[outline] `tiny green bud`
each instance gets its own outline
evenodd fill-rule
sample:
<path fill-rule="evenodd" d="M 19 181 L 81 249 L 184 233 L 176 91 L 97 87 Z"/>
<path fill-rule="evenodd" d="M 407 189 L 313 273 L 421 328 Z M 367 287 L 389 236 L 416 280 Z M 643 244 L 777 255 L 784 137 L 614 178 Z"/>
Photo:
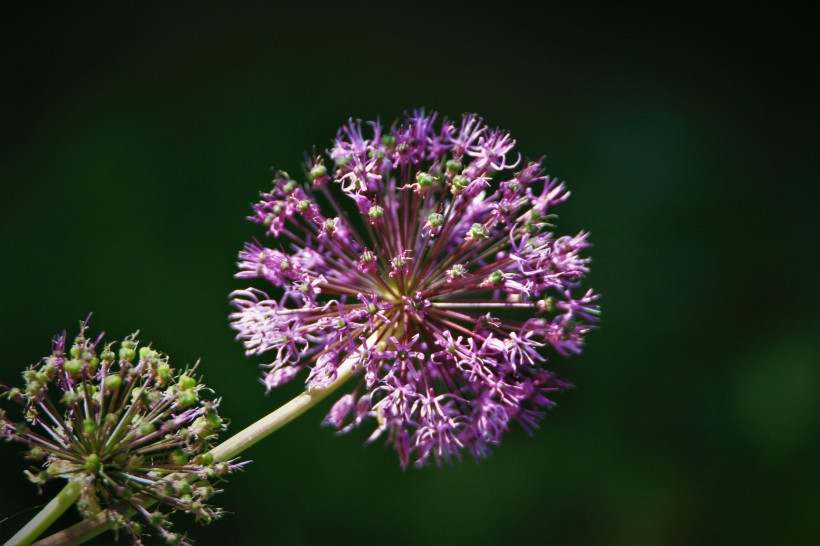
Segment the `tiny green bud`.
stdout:
<path fill-rule="evenodd" d="M 213 429 L 218 429 L 222 427 L 223 421 L 219 415 L 215 413 L 211 413 L 207 415 L 206 420 L 209 427 Z"/>
<path fill-rule="evenodd" d="M 113 374 L 115 375 L 109 375 L 105 377 L 104 381 L 104 385 L 107 390 L 116 390 L 120 388 L 122 384 L 122 379 L 119 375 Z"/>
<path fill-rule="evenodd" d="M 424 172 L 419 172 L 416 176 L 416 180 L 420 188 L 424 189 L 429 188 L 433 184 L 434 180 L 433 176 L 428 173 Z"/>
<path fill-rule="evenodd" d="M 373 303 L 369 303 L 366 307 L 367 312 L 372 315 L 376 314 L 378 310 L 377 306 Z"/>
<path fill-rule="evenodd" d="M 291 268 L 291 264 L 289 259 L 285 258 L 283 258 L 280 263 L 280 270 L 285 271 L 289 270 Z"/>
<path fill-rule="evenodd" d="M 42 460 L 46 455 L 46 451 L 38 447 L 31 447 L 31 448 L 27 456 L 29 459 L 36 460 Z"/>
<path fill-rule="evenodd" d="M 179 404 L 184 407 L 192 405 L 197 402 L 197 394 L 190 390 L 185 390 L 179 393 L 178 398 Z"/>
<path fill-rule="evenodd" d="M 319 164 L 315 166 L 310 170 L 310 175 L 311 179 L 316 179 L 327 175 L 327 168 L 323 164 Z"/>
<path fill-rule="evenodd" d="M 106 351 L 102 352 L 100 356 L 101 356 L 102 360 L 109 363 L 114 361 L 113 360 L 117 357 L 116 356 L 114 352 L 109 350 L 104 350 Z"/>
<path fill-rule="evenodd" d="M 92 473 L 96 473 L 101 470 L 102 466 L 99 456 L 94 453 L 90 453 L 92 454 L 87 455 L 85 459 L 84 469 L 88 472 Z"/>
<path fill-rule="evenodd" d="M 161 382 L 165 383 L 171 380 L 173 376 L 171 367 L 167 364 L 163 363 L 158 366 L 156 370 L 157 376 Z"/>
<path fill-rule="evenodd" d="M 146 422 L 141 423 L 139 427 L 139 432 L 143 435 L 147 435 L 152 433 L 156 431 L 156 427 L 153 423 L 149 421 L 144 421 Z"/>
<path fill-rule="evenodd" d="M 282 212 L 284 210 L 282 206 L 278 204 L 276 204 L 272 209 L 274 216 L 279 216 Z"/>
<path fill-rule="evenodd" d="M 195 462 L 200 465 L 207 466 L 212 464 L 214 459 L 212 454 L 208 452 L 200 454 L 196 457 Z"/>
<path fill-rule="evenodd" d="M 377 220 L 383 217 L 384 213 L 384 209 L 381 206 L 375 205 L 370 208 L 368 214 L 371 219 Z"/>
<path fill-rule="evenodd" d="M 119 353 L 120 359 L 130 362 L 132 362 L 136 356 L 136 352 L 133 348 L 129 348 L 124 346 L 120 348 Z"/>
<path fill-rule="evenodd" d="M 70 348 L 69 353 L 73 358 L 77 358 L 79 357 L 81 353 L 81 349 L 80 347 L 75 345 Z"/>
<path fill-rule="evenodd" d="M 491 283 L 496 284 L 501 283 L 503 280 L 503 273 L 499 270 L 495 270 L 490 274 L 489 279 Z"/>
<path fill-rule="evenodd" d="M 96 357 L 92 357 L 88 362 L 88 367 L 91 372 L 95 372 L 97 369 L 99 365 L 100 360 Z"/>
<path fill-rule="evenodd" d="M 392 135 L 383 135 L 381 141 L 382 139 L 382 142 L 385 146 L 390 147 L 395 146 L 396 141 L 394 136 Z"/>
<path fill-rule="evenodd" d="M 452 181 L 452 189 L 454 193 L 460 193 L 463 189 L 467 187 L 469 183 L 466 177 L 462 175 L 456 175 Z"/>
<path fill-rule="evenodd" d="M 113 413 L 107 413 L 104 418 L 106 425 L 114 427 L 119 421 L 119 415 L 115 412 Z"/>
<path fill-rule="evenodd" d="M 181 375 L 179 378 L 178 384 L 181 389 L 185 391 L 192 389 L 196 386 L 197 382 L 193 377 L 186 375 Z"/>
<path fill-rule="evenodd" d="M 152 512 L 148 518 L 148 522 L 153 526 L 158 526 L 162 524 L 163 520 L 163 515 L 160 511 Z"/>
<path fill-rule="evenodd" d="M 121 347 L 129 349 L 135 349 L 136 347 L 136 343 L 132 340 L 128 339 L 121 341 Z"/>
<path fill-rule="evenodd" d="M 182 449 L 177 449 L 170 455 L 173 464 L 180 466 L 186 465 L 188 462 L 188 458 Z"/>
<path fill-rule="evenodd" d="M 92 435 L 96 432 L 98 427 L 97 423 L 94 419 L 90 418 L 83 419 L 83 432 L 87 435 Z"/>
<path fill-rule="evenodd" d="M 144 360 L 153 358 L 157 353 L 149 347 L 141 347 L 139 350 L 139 359 Z"/>
<path fill-rule="evenodd" d="M 456 173 L 460 171 L 464 167 L 460 161 L 453 159 L 446 161 L 446 170 L 451 173 Z"/>
<path fill-rule="evenodd" d="M 10 400 L 13 400 L 17 398 L 21 395 L 21 391 L 19 388 L 15 387 L 10 389 L 9 390 L 7 394 L 7 395 Z"/>
<path fill-rule="evenodd" d="M 82 368 L 82 364 L 79 360 L 75 359 L 71 359 L 64 362 L 63 367 L 64 371 L 70 375 L 74 377 L 80 374 Z"/>
<path fill-rule="evenodd" d="M 307 211 L 310 207 L 310 202 L 308 201 L 303 199 L 302 201 L 301 199 L 297 205 L 297 209 L 302 212 L 303 212 Z"/>
<path fill-rule="evenodd" d="M 293 192 L 297 187 L 298 186 L 297 182 L 296 182 L 292 180 L 288 182 L 288 183 L 284 185 L 282 189 L 285 194 L 289 194 Z"/>
<path fill-rule="evenodd" d="M 489 237 L 489 233 L 487 229 L 480 223 L 475 223 L 471 226 L 470 233 L 470 237 L 476 239 L 485 239 Z"/>
<path fill-rule="evenodd" d="M 443 219 L 443 215 L 435 212 L 431 212 L 428 216 L 428 221 L 431 227 L 436 228 L 442 226 L 444 221 Z"/>

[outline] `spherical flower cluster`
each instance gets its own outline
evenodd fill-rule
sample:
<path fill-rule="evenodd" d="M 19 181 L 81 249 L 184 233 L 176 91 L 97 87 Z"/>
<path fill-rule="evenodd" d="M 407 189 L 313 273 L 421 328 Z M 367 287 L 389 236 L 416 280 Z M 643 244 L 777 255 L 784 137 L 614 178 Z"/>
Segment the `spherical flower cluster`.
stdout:
<path fill-rule="evenodd" d="M 544 367 L 548 348 L 563 356 L 581 352 L 584 336 L 598 317 L 597 294 L 579 287 L 589 271 L 587 232 L 561 237 L 552 232 L 553 207 L 570 197 L 565 185 L 545 174 L 541 161 L 523 162 L 509 133 L 485 126 L 480 117 L 465 114 L 458 123 L 436 123 L 437 115 L 416 111 L 391 127 L 352 120 L 340 129 L 327 158 L 315 154 L 307 160 L 305 184 L 279 170 L 270 192 L 263 193 L 250 218 L 277 240 L 270 248 L 252 241 L 240 254 L 238 278 L 263 279 L 283 291 L 274 299 L 255 287 L 232 293 L 232 323 L 249 354 L 272 354 L 262 381 L 268 389 L 281 385 L 307 369 L 307 389 L 323 389 L 335 381 L 342 365 L 351 363 L 360 377 L 353 391 L 339 398 L 324 422 L 346 432 L 371 417 L 377 424 L 371 440 L 384 433 L 404 464 L 448 461 L 466 449 L 477 458 L 485 455 L 514 421 L 531 431 L 551 402 L 549 393 L 571 386 Z"/>
<path fill-rule="evenodd" d="M 27 457 L 38 465 L 25 473 L 37 485 L 60 477 L 80 484 L 78 507 L 83 516 L 90 516 L 107 507 L 116 526 L 125 529 L 138 544 L 143 531 L 155 532 L 170 544 L 188 544 L 186 537 L 171 531 L 167 515 L 152 505 L 158 503 L 173 511 L 189 512 L 205 524 L 222 513 L 205 502 L 217 492 L 214 485 L 242 464 L 215 461 L 209 453 L 210 443 L 225 426 L 217 411 L 218 400 L 211 401 L 202 397 L 207 390 L 193 374 L 193 367 L 180 373 L 169 366 L 168 357 L 147 346 L 142 348 L 133 334 L 122 341 L 116 353 L 113 343 L 102 346 L 102 335 L 93 340 L 86 337 L 87 320 L 70 346 L 64 333 L 53 340 L 53 353 L 23 373 L 23 388 L 0 386 L 0 396 L 20 405 L 20 421 L 13 420 L 11 412 L 0 409 L 0 437 L 25 444 L 28 448 Z M 132 520 L 131 511 L 140 517 Z"/>

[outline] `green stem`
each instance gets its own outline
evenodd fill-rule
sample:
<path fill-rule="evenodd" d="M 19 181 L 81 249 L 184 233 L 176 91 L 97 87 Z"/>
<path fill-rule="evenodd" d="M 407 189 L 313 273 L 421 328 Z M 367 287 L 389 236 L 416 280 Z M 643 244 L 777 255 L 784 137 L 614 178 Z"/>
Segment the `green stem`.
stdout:
<path fill-rule="evenodd" d="M 213 448 L 210 452 L 216 461 L 226 461 L 234 458 L 247 449 L 295 419 L 317 404 L 333 392 L 351 377 L 356 363 L 354 358 L 347 358 L 337 369 L 337 378 L 324 388 L 303 392 L 282 406 Z M 73 546 L 84 542 L 98 535 L 112 527 L 114 523 L 108 511 L 104 510 L 81 522 L 38 541 L 34 546 Z M 12 542 L 17 535 L 6 546 L 14 544 L 28 544 L 47 528 L 54 520 L 50 519 L 45 526 L 38 527 L 37 532 L 30 537 L 28 542 Z M 368 346 L 379 339 L 381 332 L 377 330 L 367 341 Z M 74 497 L 60 511 L 57 515 L 61 514 L 76 498 L 79 493 L 79 488 Z M 18 535 L 31 526 L 34 521 L 41 517 L 40 513 Z M 154 502 L 145 502 L 146 508 Z M 54 503 L 56 498 L 43 511 Z"/>
<path fill-rule="evenodd" d="M 76 501 L 80 494 L 82 486 L 76 481 L 70 479 L 63 489 L 32 519 L 28 523 L 6 542 L 5 546 L 25 546 L 30 544 L 38 537 Z"/>

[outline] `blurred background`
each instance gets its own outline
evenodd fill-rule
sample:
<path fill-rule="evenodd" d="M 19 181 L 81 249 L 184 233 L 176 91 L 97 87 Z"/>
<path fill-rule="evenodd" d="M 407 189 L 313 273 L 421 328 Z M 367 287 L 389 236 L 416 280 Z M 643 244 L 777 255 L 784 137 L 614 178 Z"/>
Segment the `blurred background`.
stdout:
<path fill-rule="evenodd" d="M 327 147 L 337 128 L 351 116 L 390 122 L 407 109 L 423 106 L 452 118 L 471 111 L 512 132 L 525 156 L 546 155 L 549 172 L 568 182 L 574 197 L 557 211 L 559 232 L 592 231 L 594 264 L 590 285 L 603 294 L 604 320 L 583 355 L 551 366 L 578 386 L 562 395 L 533 438 L 516 428 L 491 459 L 403 472 L 394 453 L 379 444 L 363 447 L 367 429 L 340 438 L 319 425 L 329 401 L 246 453 L 255 462 L 231 481 L 216 502 L 232 513 L 206 528 L 180 516 L 175 521 L 200 544 L 551 544 L 556 545 L 819 544 L 820 501 L 817 174 L 818 91 L 812 84 L 816 28 L 810 18 L 758 8 L 734 12 L 610 12 L 520 7 L 365 5 L 188 6 L 128 4 L 89 10 L 7 12 L 2 21 L 0 257 L 0 381 L 16 384 L 21 370 L 50 351 L 50 338 L 94 311 L 92 328 L 116 340 L 136 330 L 180 365 L 202 358 L 201 370 L 223 398 L 222 410 L 236 432 L 297 394 L 298 382 L 267 396 L 258 381 L 260 359 L 247 359 L 228 326 L 228 293 L 247 284 L 233 278 L 237 251 L 262 230 L 245 220 L 251 202 L 270 185 L 271 166 L 299 173 L 305 150 Z M 0 541 L 12 536 L 59 487 L 53 484 L 40 496 L 26 480 L 16 444 L 0 444 Z"/>

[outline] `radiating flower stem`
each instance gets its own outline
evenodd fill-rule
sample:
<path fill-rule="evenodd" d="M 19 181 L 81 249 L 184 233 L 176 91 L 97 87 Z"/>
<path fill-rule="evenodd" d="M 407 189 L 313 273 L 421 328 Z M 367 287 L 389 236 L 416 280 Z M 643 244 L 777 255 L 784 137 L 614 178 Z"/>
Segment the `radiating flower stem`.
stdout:
<path fill-rule="evenodd" d="M 327 397 L 351 377 L 356 363 L 355 358 L 348 358 L 337 370 L 337 377 L 324 388 L 303 392 L 277 409 L 213 448 L 210 452 L 216 461 L 228 461 L 301 415 Z M 73 486 L 71 481 L 63 490 L 15 536 L 5 546 L 30 544 L 35 539 L 74 502 L 79 494 L 79 486 Z M 107 511 L 102 511 L 94 516 L 36 542 L 36 546 L 71 546 L 82 543 L 109 529 L 113 523 Z M 382 332 L 376 331 L 367 342 L 377 341 Z M 154 502 L 149 499 L 143 506 L 148 507 Z M 15 541 L 19 535 L 23 540 Z"/>
<path fill-rule="evenodd" d="M 81 490 L 81 484 L 70 479 L 65 486 L 40 512 L 12 537 L 6 542 L 6 546 L 25 546 L 30 544 L 63 514 L 75 501 L 79 497 Z"/>

